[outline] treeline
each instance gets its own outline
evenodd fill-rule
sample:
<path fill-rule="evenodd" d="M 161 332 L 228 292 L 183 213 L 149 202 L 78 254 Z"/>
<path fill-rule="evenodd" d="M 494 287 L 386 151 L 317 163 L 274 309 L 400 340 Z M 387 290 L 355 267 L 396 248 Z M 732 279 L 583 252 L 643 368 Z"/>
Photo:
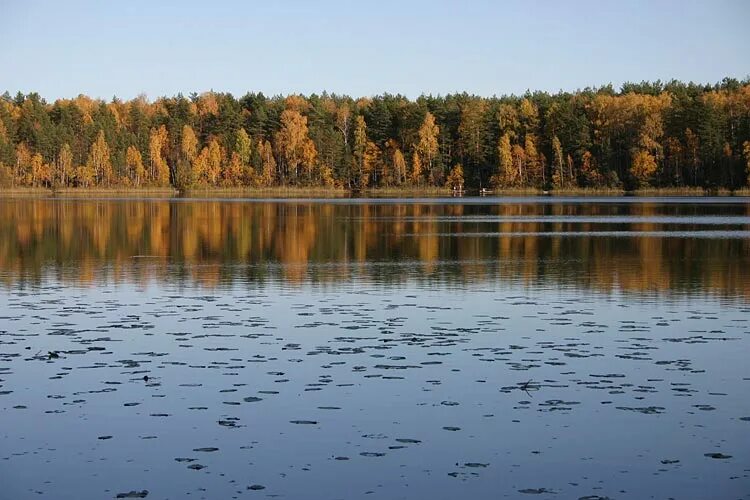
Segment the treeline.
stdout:
<path fill-rule="evenodd" d="M 529 92 L 525 95 L 486 98 L 470 95 L 422 96 L 413 101 L 396 94 L 357 99 L 330 94 L 268 98 L 260 93 L 249 93 L 238 99 L 227 93 L 208 92 L 147 101 L 144 97 L 106 102 L 82 96 L 48 103 L 36 93 L 0 96 L 0 186 L 69 187 L 217 187 L 328 186 L 355 190 L 379 187 L 427 187 L 538 188 L 542 189 L 671 187 L 740 188 L 748 185 L 750 174 L 750 81 L 727 79 L 716 85 L 650 82 L 623 85 L 619 92 L 609 86 L 570 93 Z"/>

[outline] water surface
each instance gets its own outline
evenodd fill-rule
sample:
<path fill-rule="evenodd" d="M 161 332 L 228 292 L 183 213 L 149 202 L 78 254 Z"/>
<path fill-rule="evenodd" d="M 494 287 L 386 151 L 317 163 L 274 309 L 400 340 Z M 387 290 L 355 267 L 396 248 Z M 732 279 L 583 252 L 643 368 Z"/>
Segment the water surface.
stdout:
<path fill-rule="evenodd" d="M 750 481 L 750 200 L 742 198 L 532 198 L 475 200 L 55 200 L 3 199 L 0 209 L 0 498 L 216 498 L 590 498 L 750 498 Z"/>

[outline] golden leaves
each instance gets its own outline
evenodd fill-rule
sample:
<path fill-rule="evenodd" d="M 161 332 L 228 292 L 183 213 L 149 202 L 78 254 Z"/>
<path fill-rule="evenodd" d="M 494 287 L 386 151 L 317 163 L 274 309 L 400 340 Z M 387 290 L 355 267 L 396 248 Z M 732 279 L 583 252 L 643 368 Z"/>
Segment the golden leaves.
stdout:
<path fill-rule="evenodd" d="M 281 114 L 281 129 L 276 133 L 275 140 L 277 149 L 286 164 L 287 168 L 293 171 L 294 178 L 296 179 L 298 175 L 298 168 L 301 166 L 308 175 L 311 171 L 315 160 L 317 156 L 317 151 L 314 144 L 308 135 L 307 118 L 294 109 L 286 109 Z"/>
<path fill-rule="evenodd" d="M 638 150 L 633 157 L 631 169 L 631 173 L 640 184 L 645 184 L 653 177 L 656 172 L 657 168 L 656 160 L 652 154 L 644 150 Z"/>
<path fill-rule="evenodd" d="M 198 149 L 198 140 L 191 126 L 186 124 L 183 127 L 182 131 L 181 146 L 180 150 L 184 160 L 191 162 L 195 159 Z"/>
<path fill-rule="evenodd" d="M 454 166 L 451 170 L 447 178 L 446 182 L 446 186 L 452 189 L 457 190 L 462 190 L 464 183 L 464 173 L 462 165 L 459 163 Z"/>
<path fill-rule="evenodd" d="M 150 164 L 150 170 L 149 174 L 153 183 L 158 186 L 168 186 L 170 179 L 170 172 L 166 161 L 163 156 L 167 144 L 168 134 L 166 127 L 162 125 L 158 128 L 152 128 L 150 134 L 149 142 Z"/>
<path fill-rule="evenodd" d="M 97 182 L 106 186 L 109 186 L 112 180 L 113 173 L 109 147 L 105 138 L 104 131 L 100 130 L 95 141 L 92 145 L 90 151 L 86 164 L 87 168 L 92 171 Z"/>
<path fill-rule="evenodd" d="M 135 146 L 132 145 L 128 147 L 126 154 L 126 165 L 128 177 L 134 186 L 139 187 L 145 175 L 145 170 L 142 159 L 142 156 L 140 152 Z"/>

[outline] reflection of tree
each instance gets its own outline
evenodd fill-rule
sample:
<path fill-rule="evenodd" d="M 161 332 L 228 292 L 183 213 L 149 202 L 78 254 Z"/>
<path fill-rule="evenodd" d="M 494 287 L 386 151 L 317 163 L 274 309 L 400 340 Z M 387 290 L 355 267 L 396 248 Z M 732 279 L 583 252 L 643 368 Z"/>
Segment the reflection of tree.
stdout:
<path fill-rule="evenodd" d="M 316 222 L 309 205 L 288 204 L 278 206 L 285 211 L 278 219 L 278 230 L 273 237 L 273 259 L 285 264 L 284 271 L 285 278 L 295 283 L 301 282 L 306 272 L 305 266 L 308 262 L 315 243 L 316 231 Z M 263 254 L 267 253 L 268 249 L 262 249 Z"/>
<path fill-rule="evenodd" d="M 652 221 L 600 224 L 561 219 L 546 221 L 539 216 L 636 216 L 701 215 L 700 206 L 645 203 L 623 204 L 506 204 L 493 206 L 422 204 L 338 204 L 302 202 L 140 201 L 75 201 L 39 200 L 8 200 L 0 206 L 0 279 L 8 286 L 39 281 L 52 270 L 64 281 L 95 284 L 102 279 L 135 282 L 186 280 L 207 287 L 237 279 L 259 281 L 278 277 L 290 282 L 347 280 L 355 273 L 382 283 L 401 283 L 409 276 L 426 280 L 473 281 L 498 280 L 609 291 L 618 288 L 635 291 L 704 290 L 719 294 L 750 297 L 750 242 L 746 239 L 722 239 L 631 237 L 626 238 L 537 236 L 537 232 L 573 232 L 609 230 L 656 231 L 674 228 Z M 750 216 L 750 206 L 735 204 L 713 209 L 728 214 Z M 369 265 L 381 261 L 420 262 L 409 267 Z M 688 218 L 680 230 L 695 229 Z M 438 262 L 459 262 L 450 266 L 439 266 Z"/>

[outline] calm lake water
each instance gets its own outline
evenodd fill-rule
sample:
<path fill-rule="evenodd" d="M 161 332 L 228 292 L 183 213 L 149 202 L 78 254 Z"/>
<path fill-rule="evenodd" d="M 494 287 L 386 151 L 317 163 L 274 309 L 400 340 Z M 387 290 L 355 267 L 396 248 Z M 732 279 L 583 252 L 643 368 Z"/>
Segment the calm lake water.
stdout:
<path fill-rule="evenodd" d="M 518 198 L 437 200 L 0 200 L 0 499 L 206 498 L 383 499 L 529 498 L 750 498 L 750 198 Z"/>

